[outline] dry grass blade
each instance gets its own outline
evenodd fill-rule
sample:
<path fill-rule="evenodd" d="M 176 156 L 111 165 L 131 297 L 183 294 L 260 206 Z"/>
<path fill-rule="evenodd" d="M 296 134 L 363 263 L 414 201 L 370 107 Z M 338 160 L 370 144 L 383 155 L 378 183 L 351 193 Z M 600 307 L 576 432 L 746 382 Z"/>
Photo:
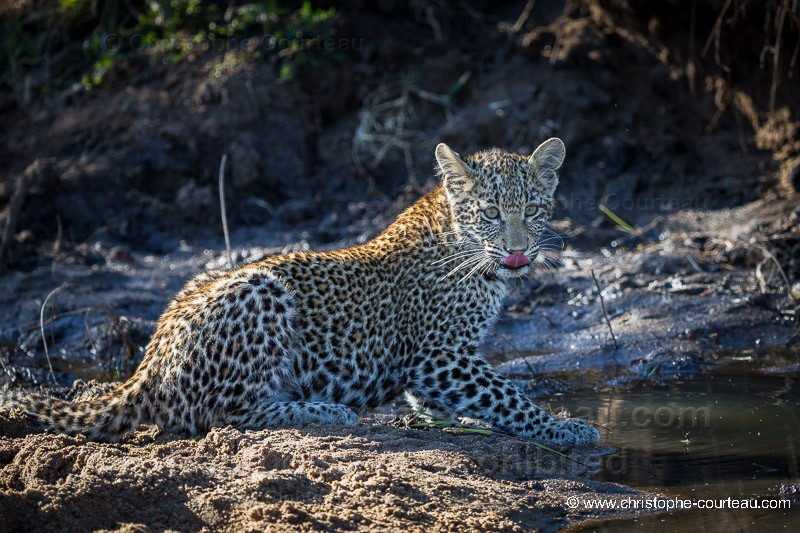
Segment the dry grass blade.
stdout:
<path fill-rule="evenodd" d="M 54 371 L 50 357 L 49 350 L 44 329 L 44 314 L 47 304 L 51 297 L 54 295 L 66 285 L 60 285 L 51 291 L 44 300 L 40 308 L 40 321 L 39 323 L 41 336 L 49 369 L 50 376 L 53 384 L 58 384 L 54 374 Z"/>
<path fill-rule="evenodd" d="M 458 431 L 472 433 L 489 436 L 495 435 L 530 444 L 546 452 L 588 468 L 592 467 L 571 456 L 546 445 L 540 443 L 528 438 L 520 437 L 503 432 L 491 429 L 479 428 L 465 425 L 451 419 L 437 417 L 430 413 L 424 411 L 412 410 L 413 413 L 423 419 L 423 422 L 412 422 L 408 427 L 419 429 L 444 428 L 450 428 Z"/>
<path fill-rule="evenodd" d="M 715 45 L 715 60 L 718 65 L 728 72 L 729 70 L 726 66 L 722 64 L 719 53 L 719 49 L 722 25 L 725 16 L 733 0 L 726 0 L 726 2 L 720 11 L 712 29 L 700 55 L 703 57 L 707 54 L 708 50 L 713 42 Z"/>
<path fill-rule="evenodd" d="M 769 109 L 770 113 L 774 113 L 775 107 L 776 95 L 778 84 L 781 45 L 785 18 L 789 9 L 789 0 L 783 0 L 779 8 L 779 11 L 775 18 L 776 32 L 775 43 L 772 52 L 773 59 L 772 80 L 770 91 Z"/>
<path fill-rule="evenodd" d="M 535 4 L 535 0 L 528 0 L 522 12 L 515 23 L 512 28 L 512 32 L 515 34 L 519 33 L 528 19 L 533 8 Z"/>
<path fill-rule="evenodd" d="M 223 154 L 220 165 L 219 172 L 219 197 L 223 230 L 229 268 L 233 268 L 234 264 L 233 263 L 228 226 L 227 222 L 225 196 L 224 190 L 225 178 L 225 170 L 227 159 L 227 154 Z"/>
<path fill-rule="evenodd" d="M 531 380 L 536 373 L 534 369 L 528 360 L 527 356 L 515 346 L 513 344 L 504 334 L 498 332 L 497 334 L 517 355 L 524 363 L 527 367 L 531 375 Z"/>
<path fill-rule="evenodd" d="M 774 254 L 765 247 L 761 245 L 748 242 L 740 239 L 737 241 L 748 247 L 759 251 L 763 254 L 764 258 L 773 262 L 782 280 L 789 299 L 793 301 L 797 301 L 792 292 L 792 286 L 782 266 Z M 763 275 L 758 271 L 762 265 L 759 263 L 756 274 L 758 278 L 760 274 L 763 280 Z M 762 293 L 764 290 L 764 286 L 762 286 Z"/>
<path fill-rule="evenodd" d="M 462 74 L 445 94 L 437 94 L 416 87 L 412 81 L 405 81 L 383 85 L 365 99 L 363 108 L 359 115 L 359 123 L 353 136 L 351 156 L 358 170 L 363 174 L 368 174 L 368 170 L 377 168 L 394 149 L 403 153 L 409 179 L 413 183 L 416 179 L 412 157 L 412 149 L 415 142 L 424 137 L 423 132 L 413 127 L 418 121 L 417 107 L 428 102 L 442 108 L 449 119 L 453 118 L 453 97 L 462 90 L 472 75 L 469 71 Z"/>
<path fill-rule="evenodd" d="M 378 167 L 391 150 L 396 148 L 405 151 L 410 148 L 412 141 L 419 136 L 420 132 L 409 128 L 408 124 L 412 122 L 416 115 L 415 109 L 411 101 L 408 87 L 404 85 L 399 88 L 400 94 L 395 93 L 396 89 L 391 86 L 383 86 L 366 100 L 364 109 L 360 114 L 360 121 L 353 138 L 352 157 L 357 167 L 363 171 L 365 167 L 374 168 Z M 368 154 L 370 161 L 363 161 Z"/>
<path fill-rule="evenodd" d="M 604 300 L 600 286 L 594 271 L 595 270 L 591 270 L 591 274 L 598 294 L 600 303 L 604 318 L 610 332 L 612 339 L 614 343 L 615 349 L 619 349 L 618 341 L 613 331 L 613 329 L 605 307 Z"/>

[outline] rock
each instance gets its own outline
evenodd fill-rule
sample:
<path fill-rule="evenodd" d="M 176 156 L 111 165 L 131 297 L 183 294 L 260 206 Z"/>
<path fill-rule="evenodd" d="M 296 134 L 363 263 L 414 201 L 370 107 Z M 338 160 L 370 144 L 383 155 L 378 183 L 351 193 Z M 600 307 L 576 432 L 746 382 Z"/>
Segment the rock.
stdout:
<path fill-rule="evenodd" d="M 791 296 L 796 300 L 800 300 L 800 282 L 796 282 L 792 285 L 791 290 Z"/>

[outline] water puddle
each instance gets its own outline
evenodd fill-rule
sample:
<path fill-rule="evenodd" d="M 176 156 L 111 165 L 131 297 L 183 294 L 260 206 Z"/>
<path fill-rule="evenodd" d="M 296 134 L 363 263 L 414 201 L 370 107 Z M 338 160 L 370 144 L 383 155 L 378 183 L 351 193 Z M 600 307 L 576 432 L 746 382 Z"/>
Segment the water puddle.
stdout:
<path fill-rule="evenodd" d="M 552 407 L 564 406 L 576 415 L 587 415 L 603 425 L 604 443 L 619 450 L 605 457 L 603 470 L 595 477 L 599 480 L 616 482 L 675 498 L 691 500 L 758 499 L 780 499 L 780 485 L 800 481 L 798 450 L 800 446 L 800 384 L 797 375 L 772 375 L 754 372 L 752 361 L 719 368 L 690 380 L 670 382 L 666 385 L 641 385 L 626 391 L 574 394 L 552 403 Z M 590 524 L 571 531 L 678 531 L 694 532 L 700 529 L 735 531 L 765 530 L 773 527 L 800 531 L 800 502 L 791 509 L 696 509 L 642 518 Z"/>

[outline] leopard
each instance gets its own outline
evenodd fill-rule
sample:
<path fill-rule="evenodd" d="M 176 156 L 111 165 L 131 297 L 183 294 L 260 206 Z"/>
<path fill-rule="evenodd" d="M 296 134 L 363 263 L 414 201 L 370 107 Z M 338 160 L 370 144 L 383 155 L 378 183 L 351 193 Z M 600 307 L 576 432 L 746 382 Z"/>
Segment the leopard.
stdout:
<path fill-rule="evenodd" d="M 200 435 L 215 427 L 232 426 L 243 431 L 309 424 L 357 426 L 367 411 L 404 396 L 414 410 L 479 421 L 498 432 L 558 447 L 585 446 L 597 443 L 600 434 L 589 421 L 556 415 L 541 407 L 489 363 L 480 349 L 498 318 L 512 279 L 532 275 L 541 249 L 542 236 L 555 208 L 554 196 L 566 150 L 563 141 L 553 137 L 540 144 L 529 157 L 494 147 L 463 157 L 442 142 L 434 149 L 438 178 L 430 190 L 398 216 L 385 230 L 363 244 L 333 251 L 301 251 L 276 255 L 236 268 L 204 272 L 189 281 L 166 307 L 137 369 L 127 381 L 97 398 L 69 402 L 46 394 L 5 391 L 0 399 L 2 409 L 16 409 L 46 430 L 84 436 L 90 440 L 113 442 L 144 424 L 156 425 L 160 431 Z"/>

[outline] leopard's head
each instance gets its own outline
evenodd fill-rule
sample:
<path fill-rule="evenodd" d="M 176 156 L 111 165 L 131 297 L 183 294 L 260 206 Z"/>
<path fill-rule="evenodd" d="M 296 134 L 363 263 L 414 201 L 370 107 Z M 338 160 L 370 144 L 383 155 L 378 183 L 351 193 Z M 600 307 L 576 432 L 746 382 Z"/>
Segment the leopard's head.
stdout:
<path fill-rule="evenodd" d="M 552 214 L 554 205 L 554 192 L 558 183 L 557 171 L 562 165 L 565 155 L 565 145 L 559 138 L 551 138 L 543 143 L 528 157 L 493 149 L 476 153 L 464 159 L 443 143 L 438 145 L 435 153 L 443 185 L 452 214 L 452 220 L 458 240 L 458 256 L 454 255 L 452 264 L 463 277 L 477 273 L 492 273 L 502 277 L 521 276 L 528 272 L 540 251 L 540 239 Z"/>

